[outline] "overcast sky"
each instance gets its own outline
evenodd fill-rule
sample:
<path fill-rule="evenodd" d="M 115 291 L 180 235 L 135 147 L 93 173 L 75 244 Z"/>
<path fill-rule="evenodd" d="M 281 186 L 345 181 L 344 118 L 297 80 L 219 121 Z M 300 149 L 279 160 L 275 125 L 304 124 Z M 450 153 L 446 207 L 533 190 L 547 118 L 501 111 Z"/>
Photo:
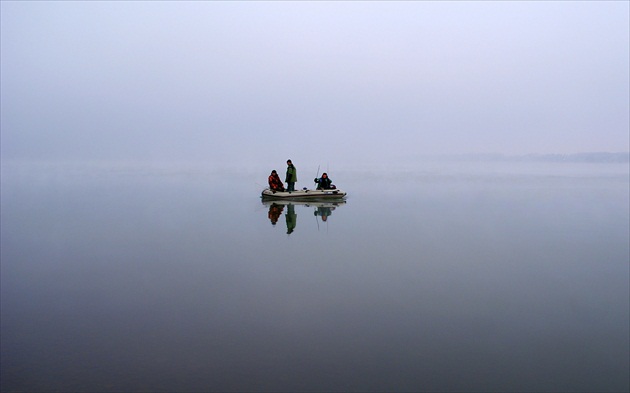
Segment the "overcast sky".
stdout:
<path fill-rule="evenodd" d="M 378 162 L 431 154 L 492 153 L 515 154 L 539 153 L 618 152 L 629 151 L 630 3 L 626 1 L 384 2 L 103 2 L 1 1 L 1 149 L 2 159 L 199 161 L 234 163 L 278 162 L 280 170 L 288 157 L 297 162 Z"/>

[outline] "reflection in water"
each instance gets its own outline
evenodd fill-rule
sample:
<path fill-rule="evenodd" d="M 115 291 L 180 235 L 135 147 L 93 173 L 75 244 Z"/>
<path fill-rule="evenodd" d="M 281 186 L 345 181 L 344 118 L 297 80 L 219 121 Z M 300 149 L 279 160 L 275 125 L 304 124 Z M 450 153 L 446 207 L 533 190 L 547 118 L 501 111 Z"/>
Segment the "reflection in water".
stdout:
<path fill-rule="evenodd" d="M 484 172 L 433 174 L 405 174 L 399 179 L 388 178 L 381 194 L 362 176 L 354 176 L 352 205 L 290 202 L 301 226 L 286 236 L 287 201 L 271 201 L 259 205 L 248 177 L 181 173 L 81 167 L 72 171 L 44 165 L 4 167 L 0 179 L 1 220 L 0 329 L 0 392 L 81 391 L 85 392 L 212 391 L 442 391 L 597 392 L 630 391 L 629 322 L 630 199 L 628 168 L 554 166 L 532 174 L 530 164 L 521 164 L 505 175 Z M 216 193 L 216 183 L 234 192 Z"/>
<path fill-rule="evenodd" d="M 289 204 L 287 207 L 287 212 L 285 216 L 286 220 L 287 232 L 287 234 L 291 234 L 294 230 L 296 226 L 297 220 L 297 216 L 295 212 L 295 209 L 293 204 Z"/>
<path fill-rule="evenodd" d="M 327 221 L 327 217 L 330 216 L 335 208 L 334 206 L 320 206 L 318 207 L 317 207 L 314 213 L 315 216 L 320 216 L 323 222 Z"/>
<path fill-rule="evenodd" d="M 263 205 L 269 206 L 268 217 L 272 225 L 276 225 L 286 206 L 285 218 L 286 220 L 287 234 L 291 234 L 295 230 L 297 223 L 297 214 L 294 209 L 296 205 L 302 206 L 306 208 L 314 208 L 313 213 L 315 217 L 319 217 L 322 222 L 326 222 L 336 208 L 346 203 L 345 199 L 337 201 L 315 202 L 285 201 L 262 201 Z"/>
<path fill-rule="evenodd" d="M 276 225 L 280 215 L 281 215 L 284 206 L 274 203 L 273 203 L 269 205 L 268 219 L 269 218 L 270 220 L 272 225 Z"/>

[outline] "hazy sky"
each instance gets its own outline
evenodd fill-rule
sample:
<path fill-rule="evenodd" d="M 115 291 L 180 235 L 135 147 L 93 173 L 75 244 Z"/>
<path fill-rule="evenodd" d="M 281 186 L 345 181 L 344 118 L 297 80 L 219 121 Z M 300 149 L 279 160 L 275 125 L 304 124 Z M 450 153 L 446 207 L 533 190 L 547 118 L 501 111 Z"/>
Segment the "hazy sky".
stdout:
<path fill-rule="evenodd" d="M 3 159 L 202 160 L 240 165 L 272 161 L 280 168 L 288 157 L 297 162 L 376 162 L 429 154 L 490 153 L 519 154 L 629 151 L 630 42 L 629 1 L 493 2 L 148 2 L 17 2 L 1 1 L 1 151 Z"/>

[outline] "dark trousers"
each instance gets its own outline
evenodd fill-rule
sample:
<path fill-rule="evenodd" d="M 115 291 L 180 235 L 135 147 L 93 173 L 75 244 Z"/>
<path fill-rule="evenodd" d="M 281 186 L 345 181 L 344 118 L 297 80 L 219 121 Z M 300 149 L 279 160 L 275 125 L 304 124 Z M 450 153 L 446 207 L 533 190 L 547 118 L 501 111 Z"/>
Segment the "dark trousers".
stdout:
<path fill-rule="evenodd" d="M 290 191 L 295 191 L 294 187 L 295 183 L 293 182 L 287 182 L 288 188 L 287 186 L 287 191 L 292 192 Z"/>

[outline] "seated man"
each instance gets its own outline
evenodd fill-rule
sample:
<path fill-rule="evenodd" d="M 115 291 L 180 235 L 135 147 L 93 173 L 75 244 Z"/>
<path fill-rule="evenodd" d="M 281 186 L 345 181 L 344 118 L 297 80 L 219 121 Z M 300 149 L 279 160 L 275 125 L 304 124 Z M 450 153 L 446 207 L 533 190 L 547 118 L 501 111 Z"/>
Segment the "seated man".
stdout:
<path fill-rule="evenodd" d="M 275 191 L 285 191 L 283 184 L 276 171 L 277 170 L 272 170 L 271 174 L 268 178 L 268 181 L 270 190 Z"/>
<path fill-rule="evenodd" d="M 314 180 L 317 184 L 318 183 L 317 187 L 318 191 L 320 189 L 331 189 L 331 186 L 332 182 L 330 178 L 329 179 L 327 173 L 323 173 L 321 178 L 317 179 L 316 177 Z"/>

